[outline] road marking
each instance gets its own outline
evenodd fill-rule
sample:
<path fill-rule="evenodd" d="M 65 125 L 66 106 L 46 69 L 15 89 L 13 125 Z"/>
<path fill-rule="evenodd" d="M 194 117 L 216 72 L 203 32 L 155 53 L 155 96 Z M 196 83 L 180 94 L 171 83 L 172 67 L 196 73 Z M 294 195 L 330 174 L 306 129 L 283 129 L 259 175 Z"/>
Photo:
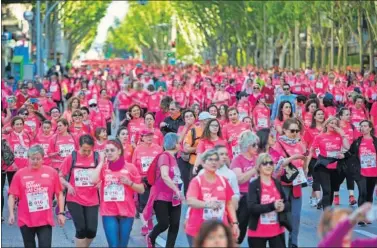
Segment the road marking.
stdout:
<path fill-rule="evenodd" d="M 166 247 L 166 240 L 158 236 L 156 239 L 155 243 L 161 247 Z"/>
<path fill-rule="evenodd" d="M 363 230 L 354 230 L 354 231 L 370 238 L 376 238 L 377 236 L 377 235 L 374 234 Z"/>

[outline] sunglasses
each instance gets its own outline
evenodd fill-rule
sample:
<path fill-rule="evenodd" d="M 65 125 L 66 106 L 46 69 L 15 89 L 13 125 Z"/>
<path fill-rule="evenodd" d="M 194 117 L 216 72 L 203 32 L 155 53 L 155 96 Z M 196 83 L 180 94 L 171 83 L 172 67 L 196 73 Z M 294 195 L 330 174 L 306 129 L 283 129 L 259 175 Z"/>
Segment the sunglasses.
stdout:
<path fill-rule="evenodd" d="M 225 85 L 220 85 L 221 88 L 225 88 Z"/>
<path fill-rule="evenodd" d="M 88 106 L 90 107 L 97 107 L 97 104 L 92 104 L 90 105 Z"/>
<path fill-rule="evenodd" d="M 256 90 L 259 90 L 259 87 L 255 87 L 252 89 Z"/>
<path fill-rule="evenodd" d="M 284 91 L 288 91 L 290 89 L 288 88 L 283 88 Z"/>
<path fill-rule="evenodd" d="M 51 114 L 61 113 L 59 111 L 52 111 Z"/>
<path fill-rule="evenodd" d="M 72 117 L 82 117 L 82 115 L 80 115 L 74 114 L 76 115 L 72 115 Z"/>
<path fill-rule="evenodd" d="M 28 116 L 30 114 L 27 112 L 23 112 L 25 113 L 19 113 L 22 115 Z"/>
<path fill-rule="evenodd" d="M 289 131 L 293 134 L 294 133 L 298 133 L 301 131 L 298 129 L 290 129 Z"/>
<path fill-rule="evenodd" d="M 216 124 L 214 124 L 212 125 L 211 123 L 210 127 L 218 128 L 220 126 Z"/>
<path fill-rule="evenodd" d="M 174 111 L 178 109 L 173 108 L 169 108 L 169 111 Z"/>
<path fill-rule="evenodd" d="M 264 161 L 266 162 L 262 162 L 261 165 L 263 166 L 267 166 L 268 165 L 273 166 L 274 164 L 274 162 L 272 161 Z"/>

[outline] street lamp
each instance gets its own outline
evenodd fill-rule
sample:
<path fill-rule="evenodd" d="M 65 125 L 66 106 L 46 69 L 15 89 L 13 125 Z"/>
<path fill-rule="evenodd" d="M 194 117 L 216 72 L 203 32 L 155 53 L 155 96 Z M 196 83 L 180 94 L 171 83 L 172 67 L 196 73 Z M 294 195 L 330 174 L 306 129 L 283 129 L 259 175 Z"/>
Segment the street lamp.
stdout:
<path fill-rule="evenodd" d="M 32 26 L 32 21 L 34 17 L 34 13 L 31 11 L 25 11 L 23 15 L 24 19 L 28 22 L 29 26 L 29 57 L 29 61 L 33 60 L 32 59 L 32 33 L 33 35 Z"/>

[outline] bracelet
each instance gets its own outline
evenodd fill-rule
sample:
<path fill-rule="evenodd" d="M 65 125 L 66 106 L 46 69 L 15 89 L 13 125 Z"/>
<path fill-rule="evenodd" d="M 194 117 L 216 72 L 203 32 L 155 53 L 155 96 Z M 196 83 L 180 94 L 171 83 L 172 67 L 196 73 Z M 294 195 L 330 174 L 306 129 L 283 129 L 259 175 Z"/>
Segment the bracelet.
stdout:
<path fill-rule="evenodd" d="M 65 212 L 59 212 L 58 215 L 61 215 L 65 216 Z"/>

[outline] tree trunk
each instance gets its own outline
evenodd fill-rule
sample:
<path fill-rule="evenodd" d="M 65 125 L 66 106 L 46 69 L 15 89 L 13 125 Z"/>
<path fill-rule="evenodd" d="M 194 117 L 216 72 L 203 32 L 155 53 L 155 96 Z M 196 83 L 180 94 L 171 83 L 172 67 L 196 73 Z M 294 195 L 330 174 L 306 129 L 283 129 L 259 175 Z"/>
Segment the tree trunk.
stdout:
<path fill-rule="evenodd" d="M 294 47 L 294 35 L 290 29 L 289 33 L 290 39 L 290 68 L 293 69 L 295 65 L 294 60 L 295 56 Z"/>
<path fill-rule="evenodd" d="M 308 25 L 307 30 L 307 37 L 306 48 L 305 61 L 306 67 L 311 67 L 311 52 L 312 48 L 311 44 L 312 34 L 312 29 L 311 25 Z"/>
<path fill-rule="evenodd" d="M 284 68 L 285 66 L 286 53 L 287 53 L 288 46 L 290 43 L 290 38 L 287 38 L 285 42 L 286 43 L 284 43 L 279 56 L 279 66 L 280 68 Z"/>
<path fill-rule="evenodd" d="M 321 46 L 321 69 L 324 70 L 326 65 L 326 56 L 327 58 L 326 53 L 327 47 L 325 46 Z"/>
<path fill-rule="evenodd" d="M 367 22 L 368 33 L 369 39 L 369 70 L 372 71 L 374 66 L 373 64 L 374 56 L 373 57 L 374 49 L 374 42 L 375 38 L 373 33 L 372 31 L 372 27 L 371 27 L 369 22 Z"/>
<path fill-rule="evenodd" d="M 361 7 L 359 7 L 358 10 L 358 17 L 357 15 L 358 21 L 358 31 L 359 35 L 358 39 L 359 45 L 359 53 L 360 69 L 364 68 L 363 67 L 363 41 L 362 24 L 362 18 Z"/>
<path fill-rule="evenodd" d="M 343 48 L 341 44 L 340 46 L 340 42 L 338 46 L 337 62 L 337 70 L 340 70 L 341 64 L 341 58 L 342 48 Z"/>
<path fill-rule="evenodd" d="M 299 53 L 300 43 L 299 30 L 300 24 L 297 20 L 295 23 L 295 32 L 294 37 L 295 41 L 294 54 L 294 69 L 298 69 L 300 66 L 300 57 Z"/>
<path fill-rule="evenodd" d="M 320 53 L 320 47 L 315 46 L 314 49 L 315 54 L 314 57 L 315 57 L 314 60 L 314 66 L 318 71 L 320 63 L 319 61 L 320 57 L 319 59 Z"/>
<path fill-rule="evenodd" d="M 348 45 L 346 41 L 343 48 L 343 70 L 347 70 L 346 69 L 348 62 Z"/>

